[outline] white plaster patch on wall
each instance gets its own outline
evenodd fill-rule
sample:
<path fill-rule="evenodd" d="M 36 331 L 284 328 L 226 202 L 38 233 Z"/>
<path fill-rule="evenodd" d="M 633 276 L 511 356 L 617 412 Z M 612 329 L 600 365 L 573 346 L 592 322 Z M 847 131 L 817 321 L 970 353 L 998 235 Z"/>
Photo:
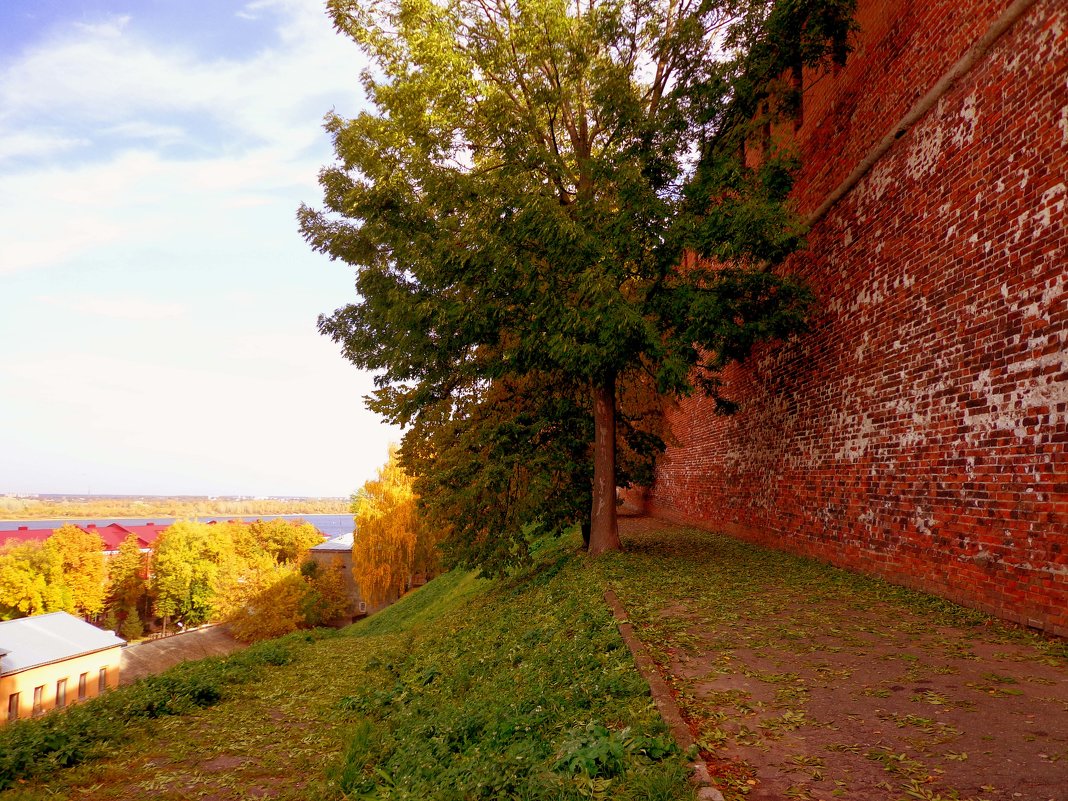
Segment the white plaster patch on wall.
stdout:
<path fill-rule="evenodd" d="M 843 431 L 849 430 L 849 434 L 844 436 L 834 436 L 834 441 L 840 443 L 840 447 L 832 456 L 833 460 L 855 462 L 865 455 L 869 448 L 873 437 L 877 434 L 878 429 L 868 412 L 863 410 L 858 418 L 847 412 L 840 412 L 835 415 L 836 419 L 832 423 L 832 430 Z"/>
<path fill-rule="evenodd" d="M 935 522 L 934 516 L 929 508 L 925 509 L 922 505 L 916 505 L 914 513 L 911 522 L 919 533 L 923 535 L 929 535 Z"/>
<path fill-rule="evenodd" d="M 995 392 L 990 370 L 982 370 L 969 388 L 973 396 L 986 400 L 986 409 L 981 411 L 964 409 L 963 420 L 966 431 L 964 438 L 968 444 L 975 445 L 984 436 L 995 431 L 1009 431 L 1020 441 L 1028 440 L 1028 432 L 1022 421 L 1033 408 L 1046 407 L 1050 409 L 1049 430 L 1068 421 L 1068 412 L 1057 412 L 1057 406 L 1068 403 L 1068 381 L 1056 377 L 1068 371 L 1068 351 L 1062 346 L 1061 351 L 1032 358 L 1019 360 L 1008 365 L 1010 383 L 1013 376 L 1037 372 L 1036 376 L 1018 380 L 1008 392 Z M 1068 332 L 1062 332 L 1061 341 L 1068 346 Z"/>
<path fill-rule="evenodd" d="M 886 291 L 881 282 L 871 285 L 866 286 L 860 291 L 856 295 L 850 307 L 850 311 L 855 312 L 867 306 L 876 305 L 882 303 L 886 297 Z"/>
<path fill-rule="evenodd" d="M 943 103 L 940 101 L 935 111 L 924 124 L 915 127 L 910 138 L 910 146 L 906 163 L 906 171 L 911 179 L 920 180 L 934 172 L 944 147 L 945 128 L 943 118 Z"/>
<path fill-rule="evenodd" d="M 923 444 L 929 439 L 939 417 L 949 413 L 947 406 L 949 395 L 941 393 L 951 385 L 945 377 L 952 372 L 947 358 L 937 358 L 934 373 L 937 379 L 899 398 L 893 407 L 903 428 L 897 439 L 897 445 L 902 450 L 907 450 Z"/>
<path fill-rule="evenodd" d="M 977 94 L 973 92 L 964 98 L 958 121 L 952 133 L 952 143 L 959 148 L 975 141 L 977 122 L 979 116 L 977 105 Z"/>
<path fill-rule="evenodd" d="M 1053 212 L 1063 212 L 1068 194 L 1068 187 L 1062 182 L 1046 190 L 1041 196 L 1038 203 L 1038 208 L 1034 215 L 1035 225 L 1040 229 L 1045 229 L 1051 224 Z"/>
<path fill-rule="evenodd" d="M 863 181 L 853 190 L 857 201 L 858 213 L 869 205 L 877 204 L 882 198 L 888 189 L 894 182 L 893 166 L 886 161 L 878 161 Z"/>
<path fill-rule="evenodd" d="M 770 482 L 773 473 L 786 449 L 785 443 L 792 441 L 796 430 L 797 412 L 791 410 L 789 400 L 779 395 L 772 395 L 759 404 L 747 404 L 743 421 L 739 418 L 734 432 L 728 441 L 732 444 L 723 452 L 723 461 L 728 468 L 752 471 L 756 468 L 762 480 Z M 772 489 L 769 483 L 762 491 Z"/>
<path fill-rule="evenodd" d="M 862 365 L 865 362 L 870 341 L 870 334 L 869 330 L 865 328 L 862 334 L 860 342 L 854 350 L 854 354 L 855 360 L 858 365 Z"/>
<path fill-rule="evenodd" d="M 1040 302 L 1046 310 L 1052 309 L 1054 303 L 1060 300 L 1068 291 L 1068 278 L 1064 275 L 1060 275 L 1047 286 L 1043 291 Z"/>

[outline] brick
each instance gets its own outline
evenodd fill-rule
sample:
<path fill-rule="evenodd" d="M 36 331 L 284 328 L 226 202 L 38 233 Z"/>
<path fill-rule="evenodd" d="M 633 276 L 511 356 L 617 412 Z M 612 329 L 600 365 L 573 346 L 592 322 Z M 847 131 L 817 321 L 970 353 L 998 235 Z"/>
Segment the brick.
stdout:
<path fill-rule="evenodd" d="M 661 461 L 647 499 L 650 512 L 719 528 L 734 536 L 808 555 L 955 598 L 977 608 L 1061 634 L 1068 625 L 1068 576 L 1063 572 L 1068 545 L 1068 197 L 1068 38 L 1068 7 L 1057 0 L 1039 0 L 915 126 L 898 139 L 861 182 L 815 225 L 806 250 L 792 258 L 787 267 L 808 280 L 820 300 L 812 332 L 798 341 L 758 349 L 746 364 L 726 372 L 726 390 L 743 408 L 734 418 L 717 417 L 701 397 L 685 398 L 666 411 L 676 440 Z M 796 138 L 804 162 L 794 195 L 800 211 L 815 209 L 909 108 L 981 36 L 1009 4 L 999 0 L 957 0 L 860 0 L 857 18 L 862 27 L 855 56 L 833 76 L 806 75 L 805 114 Z M 985 566 L 974 559 L 981 549 L 999 560 Z"/>

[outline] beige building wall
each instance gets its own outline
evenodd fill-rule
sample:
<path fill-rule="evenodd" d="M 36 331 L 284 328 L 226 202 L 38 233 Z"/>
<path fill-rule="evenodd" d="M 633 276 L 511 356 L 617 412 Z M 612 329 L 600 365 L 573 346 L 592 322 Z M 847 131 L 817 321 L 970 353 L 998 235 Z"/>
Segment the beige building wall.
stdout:
<path fill-rule="evenodd" d="M 121 655 L 121 646 L 115 646 L 88 654 L 0 676 L 0 726 L 8 722 L 12 695 L 18 693 L 18 718 L 28 718 L 34 715 L 35 688 L 41 687 L 40 715 L 56 708 L 58 685 L 61 680 L 66 680 L 66 695 L 64 707 L 101 694 L 101 670 L 106 671 L 103 680 L 106 689 L 113 689 L 119 685 Z M 85 689 L 84 698 L 79 697 L 79 679 L 85 673 Z"/>

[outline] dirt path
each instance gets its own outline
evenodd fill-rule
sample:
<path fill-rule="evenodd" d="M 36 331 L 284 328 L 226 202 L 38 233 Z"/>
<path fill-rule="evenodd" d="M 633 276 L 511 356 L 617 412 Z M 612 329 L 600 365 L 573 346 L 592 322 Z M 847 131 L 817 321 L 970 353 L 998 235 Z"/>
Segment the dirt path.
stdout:
<path fill-rule="evenodd" d="M 1068 801 L 1068 647 L 1002 626 L 940 600 L 706 532 L 643 518 L 621 521 L 626 553 L 605 567 L 610 583 L 625 605 L 639 636 L 652 652 L 728 801 L 735 799 L 858 799 L 864 801 L 949 801 L 953 799 Z"/>
<path fill-rule="evenodd" d="M 120 683 L 126 685 L 146 676 L 157 674 L 181 662 L 228 654 L 246 647 L 231 636 L 226 626 L 213 626 L 154 640 L 146 640 L 126 646 L 122 652 L 121 676 Z"/>

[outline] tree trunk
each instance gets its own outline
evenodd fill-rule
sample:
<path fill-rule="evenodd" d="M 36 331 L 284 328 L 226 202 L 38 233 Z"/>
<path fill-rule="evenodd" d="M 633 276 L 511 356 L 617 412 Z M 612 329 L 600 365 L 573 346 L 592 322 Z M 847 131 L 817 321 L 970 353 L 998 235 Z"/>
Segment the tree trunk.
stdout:
<path fill-rule="evenodd" d="M 616 513 L 616 476 L 615 453 L 616 438 L 615 411 L 615 374 L 593 387 L 595 437 L 594 442 L 594 467 L 590 537 L 588 552 L 592 557 L 608 551 L 620 549 Z"/>

